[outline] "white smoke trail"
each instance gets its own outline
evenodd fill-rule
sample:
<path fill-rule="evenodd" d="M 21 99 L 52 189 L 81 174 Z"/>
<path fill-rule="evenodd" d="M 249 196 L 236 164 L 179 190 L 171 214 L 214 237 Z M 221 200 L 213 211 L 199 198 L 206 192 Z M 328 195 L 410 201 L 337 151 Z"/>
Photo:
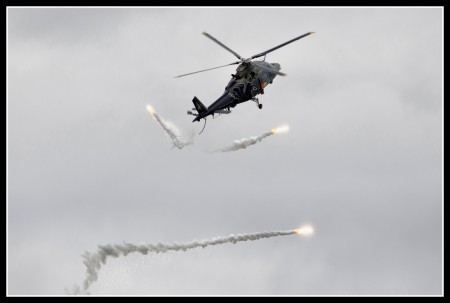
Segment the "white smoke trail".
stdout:
<path fill-rule="evenodd" d="M 254 136 L 237 140 L 234 141 L 232 145 L 229 146 L 215 151 L 216 152 L 225 152 L 236 151 L 242 149 L 244 149 L 259 142 L 265 138 L 270 136 L 274 134 L 272 132 L 268 132 L 258 136 Z"/>
<path fill-rule="evenodd" d="M 148 105 L 147 105 L 146 109 L 155 119 L 161 127 L 165 130 L 173 144 L 173 147 L 178 147 L 176 148 L 181 149 L 186 146 L 189 145 L 193 144 L 193 135 L 188 138 L 188 140 L 183 140 L 180 131 L 177 126 L 170 122 L 166 121 L 159 117 L 155 110 L 152 106 Z"/>
<path fill-rule="evenodd" d="M 301 229 L 295 229 L 297 230 L 279 231 L 265 232 L 246 234 L 231 235 L 226 237 L 219 237 L 207 240 L 193 241 L 193 242 L 178 244 L 165 244 L 161 243 L 155 244 L 140 244 L 138 245 L 129 243 L 110 245 L 99 245 L 97 252 L 93 253 L 86 252 L 83 256 L 83 262 L 86 267 L 86 277 L 83 283 L 82 287 L 75 285 L 72 291 L 73 294 L 89 294 L 88 291 L 92 283 L 96 281 L 98 277 L 98 273 L 102 266 L 106 264 L 107 259 L 110 257 L 116 258 L 122 255 L 126 256 L 130 253 L 136 252 L 145 255 L 149 253 L 165 253 L 171 251 L 184 251 L 200 247 L 205 248 L 209 246 L 218 245 L 228 243 L 234 243 L 245 241 L 254 241 L 266 238 L 291 235 L 298 234 L 302 234 Z"/>
<path fill-rule="evenodd" d="M 241 150 L 239 149 L 244 149 L 261 141 L 266 138 L 274 134 L 285 132 L 289 130 L 289 126 L 285 125 L 277 128 L 273 129 L 269 132 L 263 134 L 259 136 L 254 136 L 237 140 L 234 141 L 233 144 L 227 147 L 214 151 L 215 152 L 227 152 Z"/>

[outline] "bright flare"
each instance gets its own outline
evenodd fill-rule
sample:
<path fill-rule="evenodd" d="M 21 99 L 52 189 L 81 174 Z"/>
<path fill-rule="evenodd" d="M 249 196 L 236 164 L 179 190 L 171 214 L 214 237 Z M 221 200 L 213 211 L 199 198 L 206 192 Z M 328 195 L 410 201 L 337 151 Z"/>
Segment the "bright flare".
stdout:
<path fill-rule="evenodd" d="M 312 225 L 304 225 L 298 229 L 295 229 L 295 232 L 300 235 L 305 236 L 310 236 L 314 233 L 314 229 Z"/>
<path fill-rule="evenodd" d="M 147 105 L 146 108 L 149 113 L 153 115 L 157 112 L 155 110 L 151 105 Z"/>
<path fill-rule="evenodd" d="M 276 134 L 285 132 L 289 131 L 289 127 L 288 125 L 284 125 L 282 126 L 281 126 L 271 130 L 272 134 Z"/>

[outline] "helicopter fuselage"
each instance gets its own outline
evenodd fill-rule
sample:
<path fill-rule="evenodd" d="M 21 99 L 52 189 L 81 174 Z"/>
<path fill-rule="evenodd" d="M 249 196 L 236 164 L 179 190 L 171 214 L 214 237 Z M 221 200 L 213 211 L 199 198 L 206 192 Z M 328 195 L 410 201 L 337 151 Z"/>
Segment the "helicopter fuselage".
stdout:
<path fill-rule="evenodd" d="M 257 101 L 256 96 L 264 93 L 264 89 L 267 85 L 272 83 L 274 78 L 278 75 L 253 64 L 249 64 L 244 62 L 237 67 L 236 72 L 228 83 L 223 94 L 205 110 L 199 113 L 193 121 L 197 121 L 210 115 L 214 115 L 216 113 L 225 113 L 238 104 L 251 100 Z M 271 63 L 260 61 L 258 63 L 266 67 L 279 71 L 281 66 L 277 63 Z M 259 106 L 261 109 L 262 105 Z"/>

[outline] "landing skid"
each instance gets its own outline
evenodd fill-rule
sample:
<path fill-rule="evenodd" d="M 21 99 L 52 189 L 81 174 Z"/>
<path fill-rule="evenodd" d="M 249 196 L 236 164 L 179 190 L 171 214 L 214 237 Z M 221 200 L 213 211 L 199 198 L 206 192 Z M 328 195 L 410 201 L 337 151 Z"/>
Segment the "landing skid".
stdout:
<path fill-rule="evenodd" d="M 263 104 L 260 103 L 258 98 L 254 97 L 255 98 L 250 99 L 256 103 L 259 109 L 262 109 L 263 105 Z"/>

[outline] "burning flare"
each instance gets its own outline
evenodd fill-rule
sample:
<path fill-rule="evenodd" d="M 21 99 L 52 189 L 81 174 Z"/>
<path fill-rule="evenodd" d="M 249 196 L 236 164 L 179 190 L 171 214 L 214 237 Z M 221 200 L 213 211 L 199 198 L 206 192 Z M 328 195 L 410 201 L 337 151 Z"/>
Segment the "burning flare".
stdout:
<path fill-rule="evenodd" d="M 282 126 L 281 126 L 271 130 L 271 133 L 274 134 L 283 133 L 289 131 L 289 127 L 288 125 L 284 125 Z"/>
<path fill-rule="evenodd" d="M 301 226 L 299 229 L 295 229 L 295 233 L 304 236 L 309 236 L 313 235 L 314 231 L 314 229 L 312 225 L 309 224 Z"/>
<path fill-rule="evenodd" d="M 237 140 L 234 141 L 232 145 L 215 151 L 213 152 L 225 152 L 236 151 L 242 149 L 244 149 L 252 145 L 256 144 L 266 138 L 275 134 L 286 132 L 290 129 L 288 125 L 283 125 L 263 134 L 258 136 L 254 136 Z"/>
<path fill-rule="evenodd" d="M 293 230 L 287 230 L 263 232 L 246 234 L 234 234 L 224 237 L 217 237 L 210 239 L 195 241 L 184 243 L 165 243 L 147 244 L 143 243 L 139 244 L 128 243 L 118 244 L 99 245 L 96 252 L 85 252 L 83 256 L 83 262 L 86 267 L 86 276 L 82 285 L 74 285 L 72 290 L 65 290 L 69 294 L 89 294 L 89 287 L 97 280 L 100 269 L 106 264 L 108 259 L 127 255 L 133 253 L 139 253 L 144 255 L 160 253 L 166 253 L 172 251 L 185 251 L 198 248 L 205 248 L 211 246 L 226 244 L 235 244 L 239 242 L 250 241 L 255 241 L 268 238 L 293 235 L 298 234 L 303 234 L 307 232 L 308 228 L 306 226 L 299 229 Z"/>
<path fill-rule="evenodd" d="M 170 122 L 164 120 L 157 114 L 155 110 L 151 105 L 146 105 L 146 109 L 163 129 L 167 134 L 172 142 L 173 146 L 179 148 L 177 149 L 181 149 L 186 146 L 189 145 L 193 144 L 193 136 L 190 136 L 192 137 L 186 139 L 182 138 L 180 131 L 177 126 Z"/>
<path fill-rule="evenodd" d="M 154 108 L 150 105 L 147 105 L 146 108 L 148 112 L 152 115 L 154 115 L 156 112 Z"/>

